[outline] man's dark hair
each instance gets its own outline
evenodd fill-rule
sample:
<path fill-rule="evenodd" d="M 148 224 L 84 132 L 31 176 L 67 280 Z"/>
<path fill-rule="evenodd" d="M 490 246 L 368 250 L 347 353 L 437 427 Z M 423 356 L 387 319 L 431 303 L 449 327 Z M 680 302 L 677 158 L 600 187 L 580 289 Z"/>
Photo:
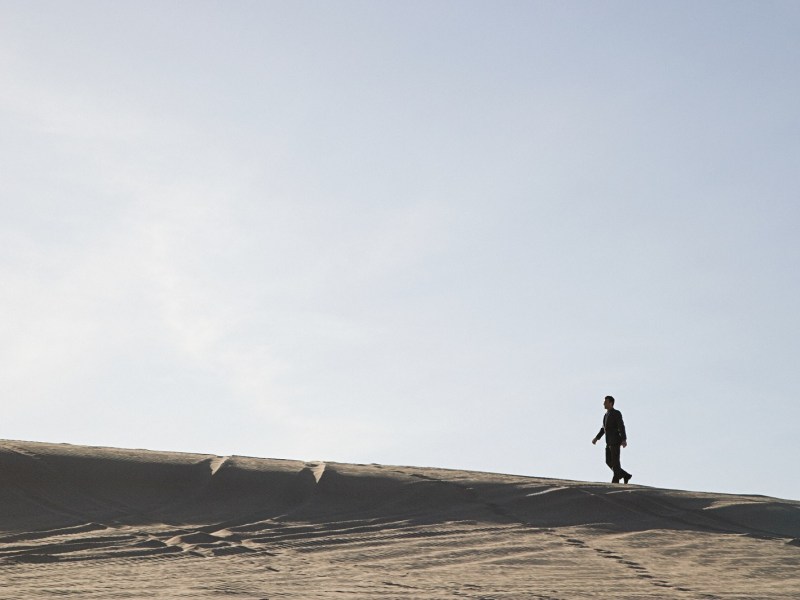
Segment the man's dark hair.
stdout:
<path fill-rule="evenodd" d="M 613 406 L 615 402 L 615 399 L 611 396 L 610 395 L 605 397 L 605 400 L 608 400 L 611 404 Z"/>

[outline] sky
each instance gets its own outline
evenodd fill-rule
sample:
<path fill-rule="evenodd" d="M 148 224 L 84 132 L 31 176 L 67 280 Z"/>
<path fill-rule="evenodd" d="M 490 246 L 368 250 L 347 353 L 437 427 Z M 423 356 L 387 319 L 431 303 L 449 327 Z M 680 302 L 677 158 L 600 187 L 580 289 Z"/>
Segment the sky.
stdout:
<path fill-rule="evenodd" d="M 602 423 L 604 395 L 613 395 L 629 429 L 621 464 L 644 486 L 799 498 L 800 348 L 800 35 L 800 4 L 774 1 L 643 2 L 383 1 L 0 1 L 0 396 L 3 410 L 0 437 L 8 439 L 307 460 L 442 467 L 590 481 L 609 481 L 601 444 L 590 444 Z"/>

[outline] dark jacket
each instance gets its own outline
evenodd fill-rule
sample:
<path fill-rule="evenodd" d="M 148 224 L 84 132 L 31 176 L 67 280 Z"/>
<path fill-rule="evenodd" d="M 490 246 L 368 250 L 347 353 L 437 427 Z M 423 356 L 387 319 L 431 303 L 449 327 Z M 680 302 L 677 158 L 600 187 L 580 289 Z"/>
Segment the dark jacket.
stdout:
<path fill-rule="evenodd" d="M 618 446 L 627 439 L 624 422 L 621 412 L 613 408 L 606 412 L 603 420 L 603 424 L 596 438 L 600 439 L 605 433 L 606 437 L 606 444 L 609 446 Z"/>

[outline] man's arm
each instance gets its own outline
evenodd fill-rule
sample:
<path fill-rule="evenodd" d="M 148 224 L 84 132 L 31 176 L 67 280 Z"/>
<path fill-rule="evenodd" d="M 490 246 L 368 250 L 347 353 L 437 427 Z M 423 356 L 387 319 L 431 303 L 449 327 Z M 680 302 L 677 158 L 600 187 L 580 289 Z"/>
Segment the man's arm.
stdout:
<path fill-rule="evenodd" d="M 621 412 L 618 412 L 618 429 L 621 441 L 621 445 L 624 449 L 627 445 L 627 437 L 624 423 Z"/>
<path fill-rule="evenodd" d="M 605 432 L 605 430 L 602 426 L 599 432 L 592 441 L 592 444 L 596 444 L 597 441 L 602 438 Z"/>

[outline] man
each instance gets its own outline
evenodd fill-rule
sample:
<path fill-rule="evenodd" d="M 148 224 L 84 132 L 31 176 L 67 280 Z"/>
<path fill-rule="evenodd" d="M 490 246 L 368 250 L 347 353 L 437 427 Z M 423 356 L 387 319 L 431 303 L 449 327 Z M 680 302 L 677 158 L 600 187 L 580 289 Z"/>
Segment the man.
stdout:
<path fill-rule="evenodd" d="M 605 433 L 606 439 L 606 463 L 613 471 L 612 483 L 619 483 L 621 478 L 626 485 L 633 476 L 621 467 L 620 460 L 621 448 L 627 447 L 627 437 L 621 412 L 614 408 L 615 399 L 611 396 L 606 396 L 604 400 L 604 407 L 606 411 L 603 421 L 603 426 L 591 443 L 595 444 Z"/>

